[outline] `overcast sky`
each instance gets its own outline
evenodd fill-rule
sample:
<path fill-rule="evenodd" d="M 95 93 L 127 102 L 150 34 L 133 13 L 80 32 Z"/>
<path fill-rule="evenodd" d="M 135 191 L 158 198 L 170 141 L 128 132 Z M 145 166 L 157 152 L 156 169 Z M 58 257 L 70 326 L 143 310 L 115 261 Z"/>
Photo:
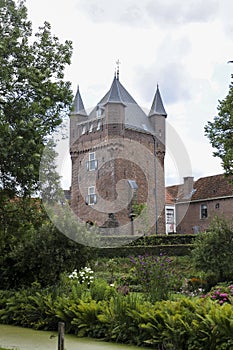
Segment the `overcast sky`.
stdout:
<path fill-rule="evenodd" d="M 228 60 L 233 60 L 233 0 L 123 0 L 26 0 L 29 18 L 32 22 L 35 30 L 47 20 L 52 26 L 52 32 L 59 37 L 60 41 L 72 40 L 74 49 L 71 66 L 66 70 L 65 79 L 71 81 L 74 94 L 79 84 L 85 107 L 90 108 L 97 104 L 110 87 L 113 79 L 116 59 L 120 59 L 120 81 L 141 107 L 149 109 L 158 83 L 168 117 L 167 121 L 176 131 L 184 144 L 191 161 L 192 169 L 190 174 L 182 174 L 192 176 L 196 179 L 203 176 L 213 175 L 223 172 L 219 159 L 213 157 L 208 138 L 204 134 L 204 127 L 217 113 L 218 102 L 228 94 L 233 64 L 227 64 Z M 175 184 L 181 181 L 177 171 L 177 167 L 168 149 L 166 176 L 166 184 Z"/>

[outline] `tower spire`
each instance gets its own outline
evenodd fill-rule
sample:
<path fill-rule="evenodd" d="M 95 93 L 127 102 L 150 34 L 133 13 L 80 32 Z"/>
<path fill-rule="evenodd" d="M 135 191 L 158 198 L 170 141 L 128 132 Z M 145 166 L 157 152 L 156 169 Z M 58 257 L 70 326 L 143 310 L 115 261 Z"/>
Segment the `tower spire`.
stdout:
<path fill-rule="evenodd" d="M 73 112 L 81 115 L 87 116 L 86 110 L 85 110 L 84 106 L 80 92 L 79 86 L 78 84 L 77 90 L 73 104 Z"/>
<path fill-rule="evenodd" d="M 154 98 L 149 115 L 149 116 L 156 115 L 161 115 L 167 117 L 167 114 L 165 110 L 161 96 L 159 89 L 159 86 L 157 82 L 157 89 Z"/>

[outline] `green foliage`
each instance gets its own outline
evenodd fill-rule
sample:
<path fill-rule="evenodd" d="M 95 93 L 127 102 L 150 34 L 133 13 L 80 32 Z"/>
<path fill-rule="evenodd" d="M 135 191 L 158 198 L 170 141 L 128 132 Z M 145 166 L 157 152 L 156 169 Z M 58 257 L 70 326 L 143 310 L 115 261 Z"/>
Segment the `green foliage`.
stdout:
<path fill-rule="evenodd" d="M 118 245 L 121 244 L 121 239 L 123 245 L 124 241 L 127 246 L 156 246 L 173 245 L 192 244 L 196 237 L 196 235 L 192 234 L 173 234 L 171 235 L 154 235 L 134 236 L 135 239 L 132 242 L 132 236 L 110 236 L 104 237 L 106 236 L 101 236 L 101 240 L 102 246 L 106 246 L 110 243 L 111 247 L 112 246 L 118 242 Z"/>
<path fill-rule="evenodd" d="M 104 339 L 110 341 L 130 343 L 140 346 L 146 346 L 156 349 L 177 350 L 207 350 L 231 350 L 233 345 L 233 312 L 232 305 L 226 303 L 222 305 L 207 298 L 189 298 L 185 297 L 153 303 L 146 302 L 140 294 L 134 293 L 127 295 L 117 294 L 109 299 L 97 300 L 92 299 L 88 290 L 83 290 L 81 297 L 76 298 L 71 288 L 69 292 L 63 293 L 61 286 L 56 291 L 47 289 L 41 290 L 38 285 L 34 285 L 30 290 L 14 292 L 0 291 L 0 322 L 21 325 L 38 329 L 57 330 L 57 322 L 62 321 L 66 323 L 66 331 L 82 336 L 86 336 Z M 69 279 L 71 285 L 75 282 Z"/>
<path fill-rule="evenodd" d="M 233 279 L 233 261 L 232 257 L 233 247 L 233 230 L 230 224 L 223 219 L 217 217 L 213 222 L 208 231 L 209 232 L 199 233 L 194 243 L 194 248 L 192 251 L 193 260 L 196 268 L 201 269 L 210 275 L 211 279 L 214 279 L 214 284 L 219 281 L 229 281 Z"/>
<path fill-rule="evenodd" d="M 113 298 L 110 299 L 108 303 L 105 303 L 104 307 L 101 313 L 98 317 L 99 321 L 101 322 L 102 326 L 106 328 L 105 335 L 105 340 L 119 342 L 135 344 L 139 345 L 140 339 L 140 330 L 137 322 L 138 320 L 135 316 L 141 306 L 142 299 L 139 295 L 135 294 L 129 294 L 125 296 L 120 293 Z"/>
<path fill-rule="evenodd" d="M 131 261 L 133 265 L 135 270 L 134 272 L 137 278 L 137 281 L 140 285 L 144 294 L 148 297 L 150 301 L 154 302 L 156 301 L 168 299 L 170 291 L 173 287 L 173 275 L 171 271 L 170 266 L 171 260 L 167 257 L 161 254 L 157 257 L 147 255 L 141 256 L 141 255 L 135 258 L 131 257 Z"/>
<path fill-rule="evenodd" d="M 24 199 L 8 203 L 9 215 L 9 222 L 5 222 L 4 226 L 0 228 L 0 244 L 1 248 L 0 263 L 0 279 L 1 289 L 5 289 L 27 287 L 37 280 L 43 286 L 52 285 L 58 282 L 60 273 L 64 271 L 71 271 L 76 267 L 79 269 L 84 266 L 90 257 L 94 253 L 93 249 L 81 245 L 69 239 L 57 230 L 47 218 L 39 201 Z M 22 213 L 21 217 L 17 218 L 10 223 L 10 207 L 18 213 Z"/>
<path fill-rule="evenodd" d="M 16 193 L 20 192 L 27 195 L 37 188 L 40 162 L 41 156 L 49 135 L 62 123 L 63 116 L 69 112 L 72 101 L 72 95 L 69 83 L 63 81 L 65 68 L 71 61 L 72 46 L 70 41 L 60 44 L 58 38 L 52 35 L 50 24 L 45 22 L 33 38 L 31 22 L 27 18 L 27 10 L 23 0 L 17 3 L 13 0 L 0 0 L 0 15 L 1 19 L 0 32 L 0 64 L 1 68 L 0 75 L 0 145 L 1 149 L 0 160 L 0 180 L 2 188 Z"/>
<path fill-rule="evenodd" d="M 221 305 L 225 304 L 223 303 L 228 303 L 233 305 L 233 285 L 225 285 L 221 284 L 221 285 L 213 287 L 209 293 L 205 296 L 207 297 L 214 301 L 215 301 Z"/>
<path fill-rule="evenodd" d="M 215 117 L 213 122 L 208 122 L 205 128 L 206 134 L 210 140 L 212 146 L 216 149 L 213 154 L 221 159 L 224 170 L 227 175 L 233 175 L 233 145 L 232 141 L 233 137 L 233 84 L 231 83 L 229 88 L 229 92 L 225 99 L 219 102 L 218 111 L 218 116 Z"/>
<path fill-rule="evenodd" d="M 168 245 L 152 246 L 126 246 L 114 247 L 100 248 L 96 250 L 96 253 L 98 257 L 118 258 L 122 258 L 130 256 L 135 256 L 147 254 L 158 256 L 161 253 L 165 254 L 169 256 L 183 256 L 190 255 L 193 246 L 192 244 L 174 245 L 170 245 L 166 244 Z"/>
<path fill-rule="evenodd" d="M 102 303 L 95 300 L 90 299 L 88 302 L 81 300 L 80 301 L 77 307 L 76 314 L 73 320 L 72 321 L 72 325 L 76 327 L 77 328 L 76 333 L 80 336 L 101 337 L 103 335 L 101 329 L 98 319 L 98 315 L 99 315 L 102 309 Z"/>
<path fill-rule="evenodd" d="M 116 296 L 117 293 L 115 288 L 107 283 L 106 280 L 99 278 L 98 279 L 96 278 L 91 285 L 89 290 L 91 298 L 97 301 L 104 300 L 108 300 L 112 297 Z"/>

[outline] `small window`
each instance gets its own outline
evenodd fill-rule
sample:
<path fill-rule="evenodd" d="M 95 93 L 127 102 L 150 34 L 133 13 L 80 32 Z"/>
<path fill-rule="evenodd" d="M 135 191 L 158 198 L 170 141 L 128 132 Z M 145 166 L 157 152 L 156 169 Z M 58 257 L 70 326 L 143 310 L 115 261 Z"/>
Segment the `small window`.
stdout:
<path fill-rule="evenodd" d="M 200 215 L 201 219 L 204 219 L 208 217 L 207 205 L 206 204 L 202 204 L 200 209 L 201 209 Z"/>
<path fill-rule="evenodd" d="M 99 120 L 97 124 L 97 126 L 96 130 L 100 130 L 101 126 L 101 121 Z"/>
<path fill-rule="evenodd" d="M 215 208 L 215 209 L 219 209 L 220 208 L 220 204 L 218 203 L 216 203 Z"/>
<path fill-rule="evenodd" d="M 88 187 L 88 196 L 86 198 L 86 204 L 88 205 L 92 205 L 96 204 L 97 200 L 97 197 L 95 193 L 95 186 L 90 186 L 92 187 Z"/>
<path fill-rule="evenodd" d="M 169 224 L 174 224 L 174 209 L 166 209 L 166 223 Z"/>
<path fill-rule="evenodd" d="M 90 171 L 96 170 L 98 167 L 98 161 L 96 160 L 96 156 L 95 152 L 90 152 L 89 155 L 89 161 L 87 161 L 87 170 Z"/>
<path fill-rule="evenodd" d="M 93 124 L 91 124 L 89 130 L 89 132 L 92 132 L 93 130 Z"/>
<path fill-rule="evenodd" d="M 82 134 L 83 136 L 86 132 L 86 126 L 85 124 L 82 128 Z"/>
<path fill-rule="evenodd" d="M 96 117 L 99 118 L 102 116 L 102 109 L 98 106 L 97 105 L 96 113 Z"/>

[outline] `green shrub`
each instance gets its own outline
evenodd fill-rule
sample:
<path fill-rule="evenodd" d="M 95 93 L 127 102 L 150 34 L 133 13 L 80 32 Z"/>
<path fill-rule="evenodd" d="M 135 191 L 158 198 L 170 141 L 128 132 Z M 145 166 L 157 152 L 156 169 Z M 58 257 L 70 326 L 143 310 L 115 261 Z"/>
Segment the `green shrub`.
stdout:
<path fill-rule="evenodd" d="M 206 296 L 207 297 L 221 305 L 228 303 L 233 305 L 233 285 L 218 285 L 220 286 L 216 286 L 213 288 L 211 290 Z"/>
<path fill-rule="evenodd" d="M 169 267 L 171 260 L 163 254 L 161 254 L 157 257 L 146 255 L 141 255 L 137 257 L 131 257 L 131 261 L 135 269 L 135 275 L 139 284 L 141 285 L 142 291 L 149 299 L 153 302 L 160 300 L 168 299 L 171 290 L 173 286 L 173 275 Z"/>
<path fill-rule="evenodd" d="M 224 281 L 229 281 L 233 280 L 233 261 L 232 257 L 233 247 L 233 229 L 230 224 L 223 219 L 216 218 L 213 222 L 208 231 L 198 234 L 196 239 L 194 243 L 194 248 L 192 252 L 193 261 L 196 268 L 200 269 L 207 273 L 214 278 L 214 283 Z"/>
<path fill-rule="evenodd" d="M 101 300 L 92 300 L 89 289 L 81 298 L 76 298 L 71 293 L 65 296 L 47 289 L 39 291 L 34 290 L 20 291 L 7 295 L 6 291 L 0 292 L 1 301 L 0 322 L 5 323 L 10 323 L 33 328 L 57 330 L 57 323 L 62 320 L 66 325 L 66 332 L 113 341 L 134 344 L 141 346 L 147 346 L 155 349 L 176 350 L 231 350 L 233 346 L 233 309 L 231 304 L 227 303 L 220 304 L 213 301 L 209 298 L 196 298 L 180 297 L 175 300 L 165 300 L 153 303 L 144 300 L 140 293 L 132 293 L 125 295 L 117 293 L 112 297 Z"/>

